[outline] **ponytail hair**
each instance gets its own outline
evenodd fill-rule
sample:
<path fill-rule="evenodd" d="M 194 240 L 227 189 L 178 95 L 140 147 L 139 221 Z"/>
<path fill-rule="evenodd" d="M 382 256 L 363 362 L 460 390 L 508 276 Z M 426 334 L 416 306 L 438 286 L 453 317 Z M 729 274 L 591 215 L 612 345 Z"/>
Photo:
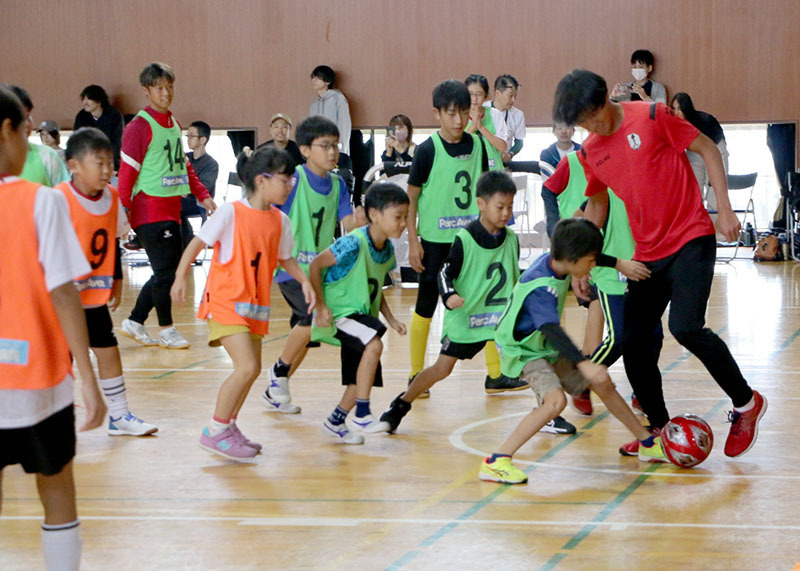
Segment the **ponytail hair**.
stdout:
<path fill-rule="evenodd" d="M 295 170 L 295 165 L 290 155 L 285 151 L 272 146 L 263 146 L 253 151 L 247 147 L 240 153 L 237 159 L 237 173 L 244 186 L 244 195 L 249 198 L 255 190 L 255 180 L 258 175 L 266 174 L 283 174 L 292 175 Z"/>

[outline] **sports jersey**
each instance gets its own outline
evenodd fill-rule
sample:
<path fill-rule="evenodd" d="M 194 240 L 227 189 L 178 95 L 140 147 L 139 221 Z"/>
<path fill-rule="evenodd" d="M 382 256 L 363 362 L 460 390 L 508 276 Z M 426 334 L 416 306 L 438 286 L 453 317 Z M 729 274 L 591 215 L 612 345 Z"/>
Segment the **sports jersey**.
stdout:
<path fill-rule="evenodd" d="M 505 141 L 507 150 L 510 146 L 507 141 L 508 135 L 508 130 L 503 119 L 503 114 L 498 110 L 492 107 L 485 107 L 482 120 L 482 124 L 493 134 Z M 503 170 L 502 152 L 497 150 L 488 140 L 485 140 L 476 130 L 476 133 L 482 140 L 488 159 L 488 166 L 489 170 Z M 470 122 L 467 127 L 471 126 L 471 120 Z"/>
<path fill-rule="evenodd" d="M 22 179 L 49 187 L 53 187 L 62 182 L 69 180 L 69 173 L 64 163 L 55 151 L 49 147 L 28 142 L 28 151 L 22 173 L 19 175 Z"/>

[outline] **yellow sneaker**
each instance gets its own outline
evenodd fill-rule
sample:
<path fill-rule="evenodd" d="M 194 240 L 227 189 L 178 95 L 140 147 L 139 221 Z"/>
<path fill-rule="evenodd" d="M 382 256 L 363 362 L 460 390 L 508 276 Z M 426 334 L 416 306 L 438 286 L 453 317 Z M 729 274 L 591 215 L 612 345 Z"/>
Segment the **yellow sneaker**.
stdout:
<path fill-rule="evenodd" d="M 524 472 L 513 465 L 510 457 L 500 457 L 495 460 L 495 462 L 489 463 L 489 458 L 485 458 L 481 465 L 479 476 L 481 480 L 497 482 L 507 484 L 523 484 L 528 481 L 528 477 Z"/>
<path fill-rule="evenodd" d="M 658 462 L 665 463 L 669 462 L 664 453 L 661 444 L 661 438 L 659 436 L 654 439 L 654 444 L 648 448 L 640 444 L 638 450 L 638 457 L 640 461 L 649 462 Z"/>

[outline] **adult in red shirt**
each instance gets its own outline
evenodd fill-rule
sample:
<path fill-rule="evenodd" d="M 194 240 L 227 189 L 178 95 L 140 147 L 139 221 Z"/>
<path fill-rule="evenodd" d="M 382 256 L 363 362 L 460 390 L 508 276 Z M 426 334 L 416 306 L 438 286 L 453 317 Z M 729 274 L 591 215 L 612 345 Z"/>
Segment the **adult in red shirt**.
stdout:
<path fill-rule="evenodd" d="M 574 70 L 559 81 L 554 100 L 554 121 L 583 127 L 592 133 L 578 153 L 588 176 L 586 217 L 601 227 L 607 210 L 609 186 L 624 201 L 636 244 L 635 259 L 645 263 L 651 271 L 650 279 L 629 283 L 625 303 L 623 355 L 627 376 L 653 429 L 661 429 L 670 419 L 664 400 L 654 335 L 666 307 L 670 304 L 669 329 L 678 342 L 698 357 L 715 380 L 733 401 L 732 424 L 725 447 L 726 455 L 733 457 L 746 453 L 756 440 L 759 421 L 768 407 L 766 398 L 750 388 L 725 343 L 705 325 L 705 313 L 711 288 L 716 251 L 714 226 L 702 203 L 697 183 L 685 153 L 687 149 L 697 153 L 703 158 L 716 195 L 719 210 L 718 229 L 728 240 L 737 240 L 741 225 L 731 207 L 722 159 L 714 143 L 685 120 L 677 118 L 665 104 L 642 102 L 620 103 L 608 101 L 607 85 L 603 77 L 586 70 Z M 619 451 L 629 455 L 631 445 L 626 445 Z"/>

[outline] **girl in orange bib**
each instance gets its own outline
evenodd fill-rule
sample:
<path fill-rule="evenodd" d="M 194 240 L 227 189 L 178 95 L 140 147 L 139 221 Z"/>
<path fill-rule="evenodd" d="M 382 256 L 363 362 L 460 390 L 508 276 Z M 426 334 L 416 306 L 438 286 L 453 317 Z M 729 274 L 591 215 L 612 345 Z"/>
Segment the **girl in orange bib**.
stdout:
<path fill-rule="evenodd" d="M 315 302 L 313 288 L 292 254 L 294 246 L 289 217 L 271 205 L 284 203 L 293 187 L 294 166 L 287 152 L 271 147 L 265 147 L 253 153 L 244 152 L 238 157 L 237 172 L 244 185 L 244 197 L 239 201 L 222 205 L 187 246 L 182 256 L 171 292 L 172 300 L 180 304 L 185 300 L 187 288 L 186 275 L 191 264 L 206 245 L 214 245 L 214 254 L 197 316 L 208 321 L 210 346 L 223 346 L 233 361 L 234 370 L 220 388 L 213 418 L 201 435 L 200 447 L 234 460 L 244 460 L 254 457 L 262 446 L 247 439 L 236 425 L 237 415 L 253 383 L 261 371 L 261 338 L 268 333 L 270 308 L 270 288 L 277 263 L 300 283 L 311 313 Z"/>

